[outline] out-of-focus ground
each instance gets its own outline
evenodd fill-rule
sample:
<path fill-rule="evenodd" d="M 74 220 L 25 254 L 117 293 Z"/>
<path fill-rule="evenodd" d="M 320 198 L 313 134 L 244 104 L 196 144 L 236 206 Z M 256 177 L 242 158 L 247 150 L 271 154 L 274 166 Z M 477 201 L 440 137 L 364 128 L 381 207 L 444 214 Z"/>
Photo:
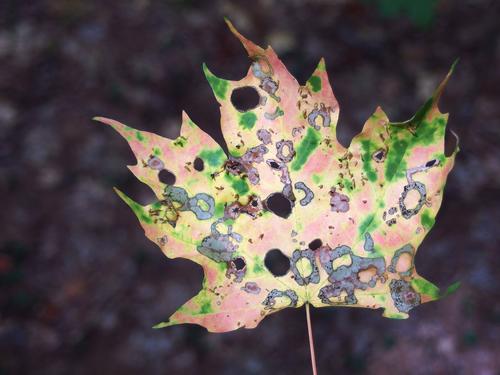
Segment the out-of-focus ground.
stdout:
<path fill-rule="evenodd" d="M 135 162 L 125 142 L 109 128 L 90 121 L 94 115 L 110 116 L 131 126 L 173 137 L 179 132 L 181 110 L 185 109 L 196 123 L 220 141 L 218 107 L 200 68 L 203 61 L 219 76 L 237 80 L 247 72 L 249 62 L 242 47 L 227 29 L 222 16 L 228 16 L 243 33 L 261 45 L 272 44 L 299 82 L 305 82 L 322 56 L 326 58 L 328 71 L 341 107 L 339 138 L 346 145 L 379 103 L 393 120 L 407 120 L 430 93 L 458 56 L 461 60 L 443 98 L 441 108 L 450 112 L 449 126 L 461 136 L 461 152 L 446 188 L 444 203 L 434 229 L 419 249 L 416 262 L 419 273 L 441 286 L 462 280 L 462 288 L 450 298 L 415 308 L 406 322 L 383 319 L 379 311 L 352 309 L 312 309 L 319 374 L 499 374 L 500 364 L 500 229 L 500 21 L 500 3 L 492 0 L 440 0 L 428 25 L 418 9 L 400 17 L 388 17 L 387 1 L 364 1 L 173 1 L 5 0 L 0 2 L 0 183 L 2 206 L 0 217 L 0 374 L 310 374 L 304 309 L 287 309 L 264 320 L 256 330 L 240 330 L 225 334 L 211 334 L 196 326 L 179 326 L 153 331 L 150 326 L 164 319 L 200 288 L 202 270 L 188 260 L 169 260 L 144 236 L 134 216 L 111 189 L 116 185 L 144 204 L 153 197 L 124 166 Z"/>

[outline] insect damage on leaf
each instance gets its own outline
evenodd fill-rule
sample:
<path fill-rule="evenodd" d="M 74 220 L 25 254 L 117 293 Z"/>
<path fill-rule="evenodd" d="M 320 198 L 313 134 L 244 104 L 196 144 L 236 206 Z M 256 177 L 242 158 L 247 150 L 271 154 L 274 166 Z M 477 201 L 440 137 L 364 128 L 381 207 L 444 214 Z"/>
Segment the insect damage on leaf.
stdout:
<path fill-rule="evenodd" d="M 231 81 L 216 77 L 204 64 L 203 70 L 220 106 L 222 131 L 228 146 L 229 156 L 183 112 L 180 138 L 170 140 L 149 132 L 139 131 L 109 119 L 96 118 L 117 130 L 129 143 L 138 161 L 130 170 L 156 193 L 157 201 L 144 207 L 117 190 L 120 196 L 136 214 L 148 238 L 159 245 L 168 258 L 184 257 L 204 267 L 203 289 L 157 328 L 188 322 L 198 324 L 214 332 L 230 331 L 241 327 L 253 328 L 266 316 L 287 307 L 299 307 L 308 302 L 316 307 L 347 306 L 383 309 L 387 318 L 406 318 L 411 309 L 455 290 L 455 284 L 442 293 L 435 285 L 418 275 L 414 265 L 415 251 L 433 225 L 442 200 L 446 178 L 452 168 L 458 148 L 447 158 L 444 153 L 444 138 L 447 115 L 440 112 L 436 105 L 453 68 L 431 97 L 411 120 L 399 123 L 391 122 L 379 107 L 346 149 L 337 141 L 335 133 L 339 109 L 328 79 L 323 58 L 305 85 L 301 86 L 286 69 L 271 47 L 263 49 L 245 38 L 228 22 L 229 28 L 243 44 L 252 62 L 247 75 L 239 81 Z M 231 99 L 233 92 L 248 87 L 258 92 L 258 103 L 252 108 L 236 108 Z M 272 259 L 277 253 L 286 264 L 273 269 Z M 163 174 L 171 177 L 169 182 L 159 176 Z"/>

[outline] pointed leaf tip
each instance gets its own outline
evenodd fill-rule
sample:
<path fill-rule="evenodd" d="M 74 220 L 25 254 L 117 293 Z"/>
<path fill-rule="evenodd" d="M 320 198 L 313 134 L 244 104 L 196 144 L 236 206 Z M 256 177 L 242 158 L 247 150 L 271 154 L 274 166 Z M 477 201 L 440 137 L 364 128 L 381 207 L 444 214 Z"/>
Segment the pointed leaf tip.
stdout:
<path fill-rule="evenodd" d="M 162 322 L 157 324 L 152 327 L 154 329 L 159 329 L 164 328 L 170 326 L 169 322 Z"/>
<path fill-rule="evenodd" d="M 250 58 L 253 58 L 259 55 L 263 55 L 265 54 L 265 50 L 261 47 L 257 45 L 242 35 L 234 26 L 230 20 L 226 17 L 224 17 L 224 19 L 228 27 L 233 34 L 234 35 L 238 38 L 246 50 Z"/>
<path fill-rule="evenodd" d="M 148 224 L 152 224 L 152 220 L 145 209 L 145 207 L 140 204 L 136 202 L 121 191 L 117 188 L 113 187 L 114 190 L 121 199 L 130 207 L 137 217 L 141 223 Z"/>
<path fill-rule="evenodd" d="M 117 187 L 113 187 L 113 189 L 118 196 L 119 196 L 125 203 L 130 204 L 127 202 L 132 201 L 128 196 L 119 189 Z"/>
<path fill-rule="evenodd" d="M 438 107 L 438 103 L 443 92 L 452 74 L 453 74 L 459 59 L 457 58 L 452 64 L 448 72 L 445 77 L 436 89 L 434 93 L 433 92 L 432 101 L 433 107 Z"/>
<path fill-rule="evenodd" d="M 133 129 L 115 120 L 109 118 L 98 116 L 96 116 L 91 119 L 93 120 L 112 127 L 124 137 L 126 138 L 125 133 L 126 131 L 133 130 Z"/>
<path fill-rule="evenodd" d="M 324 58 L 325 57 L 321 57 L 319 61 L 316 69 L 321 71 L 325 71 L 326 69 L 326 62 Z"/>
<path fill-rule="evenodd" d="M 112 122 L 114 121 L 110 119 L 105 117 L 99 116 L 95 116 L 91 118 L 93 119 L 91 120 L 99 122 L 109 125 L 111 125 L 111 121 Z"/>
<path fill-rule="evenodd" d="M 210 71 L 205 63 L 203 63 L 203 69 L 205 76 L 218 100 L 226 100 L 226 93 L 229 86 L 229 81 L 218 77 Z"/>

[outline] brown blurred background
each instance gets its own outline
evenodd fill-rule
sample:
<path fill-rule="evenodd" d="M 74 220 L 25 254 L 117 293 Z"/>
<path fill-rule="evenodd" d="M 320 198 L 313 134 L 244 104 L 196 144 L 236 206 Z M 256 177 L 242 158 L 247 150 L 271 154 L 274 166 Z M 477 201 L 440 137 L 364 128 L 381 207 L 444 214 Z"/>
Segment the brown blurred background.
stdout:
<path fill-rule="evenodd" d="M 200 289 L 202 270 L 188 260 L 169 260 L 145 238 L 133 214 L 111 190 L 115 185 L 143 204 L 153 197 L 124 167 L 135 162 L 125 142 L 110 129 L 90 120 L 95 114 L 111 117 L 135 127 L 172 137 L 179 133 L 181 110 L 185 109 L 198 125 L 221 142 L 218 107 L 200 68 L 204 61 L 216 75 L 239 80 L 250 66 L 243 48 L 227 29 L 222 17 L 227 15 L 244 34 L 263 46 L 271 44 L 300 83 L 307 79 L 323 55 L 341 108 L 339 138 L 346 145 L 379 103 L 393 120 L 407 120 L 430 93 L 457 57 L 461 59 L 442 100 L 441 108 L 450 113 L 449 126 L 461 136 L 461 152 L 447 185 L 444 202 L 433 231 L 420 247 L 416 261 L 419 272 L 442 287 L 460 279 L 463 287 L 452 297 L 416 308 L 406 322 L 382 319 L 380 311 L 326 308 L 312 310 L 319 374 L 500 374 L 500 329 L 499 256 L 500 190 L 500 2 L 491 0 L 368 0 L 194 1 L 0 0 L 0 193 L 3 201 L 0 216 L 0 374 L 310 374 L 304 309 L 289 309 L 265 319 L 257 329 L 212 335 L 197 326 L 180 326 L 159 330 L 150 329 Z"/>

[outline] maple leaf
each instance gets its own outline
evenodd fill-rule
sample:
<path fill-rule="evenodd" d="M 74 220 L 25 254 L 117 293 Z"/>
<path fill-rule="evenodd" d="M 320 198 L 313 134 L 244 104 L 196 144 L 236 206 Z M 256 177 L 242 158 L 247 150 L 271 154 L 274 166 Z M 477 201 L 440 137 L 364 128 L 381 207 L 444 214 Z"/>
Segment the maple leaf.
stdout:
<path fill-rule="evenodd" d="M 245 38 L 227 21 L 230 29 L 242 43 L 252 61 L 249 71 L 241 81 L 231 81 L 218 78 L 204 65 L 203 70 L 220 106 L 222 131 L 228 146 L 229 155 L 183 113 L 180 136 L 173 140 L 131 128 L 116 121 L 100 117 L 96 119 L 113 127 L 128 141 L 138 161 L 137 165 L 129 167 L 135 176 L 153 190 L 158 200 L 147 206 L 140 205 L 118 190 L 119 195 L 135 213 L 150 240 L 157 243 L 168 258 L 184 257 L 204 267 L 204 279 L 201 291 L 176 311 L 161 327 L 184 323 L 198 324 L 213 332 L 231 331 L 240 327 L 253 328 L 266 316 L 287 307 L 299 307 L 306 303 L 316 307 L 343 306 L 383 309 L 387 318 L 406 318 L 413 307 L 437 299 L 459 287 L 455 283 L 444 292 L 416 272 L 414 262 L 416 250 L 433 225 L 442 200 L 446 178 L 452 168 L 458 146 L 450 157 L 444 155 L 444 136 L 448 116 L 439 111 L 437 103 L 453 67 L 431 97 L 409 121 L 391 123 L 381 108 L 377 108 L 347 149 L 336 140 L 336 130 L 339 108 L 328 79 L 323 58 L 305 85 L 299 85 L 270 47 L 263 49 Z M 260 98 L 254 108 L 240 110 L 231 102 L 232 95 L 242 88 L 253 88 Z M 279 250 L 287 258 L 291 267 L 282 275 L 271 273 L 267 257 Z M 166 169 L 175 176 L 175 184 L 162 183 L 159 177 Z M 275 206 L 280 203 L 284 206 L 279 211 Z"/>

